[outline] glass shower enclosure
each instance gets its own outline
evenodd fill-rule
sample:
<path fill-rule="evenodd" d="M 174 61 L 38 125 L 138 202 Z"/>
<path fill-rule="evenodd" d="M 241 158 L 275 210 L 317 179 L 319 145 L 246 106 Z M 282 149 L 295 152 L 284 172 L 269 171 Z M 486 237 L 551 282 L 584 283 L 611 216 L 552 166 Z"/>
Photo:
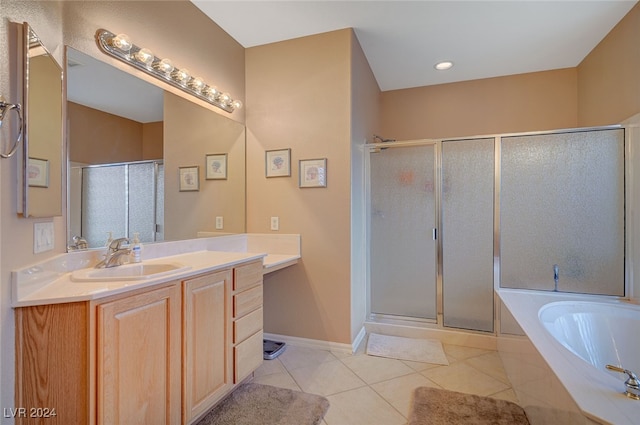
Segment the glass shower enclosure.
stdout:
<path fill-rule="evenodd" d="M 161 161 L 140 161 L 138 162 L 85 166 L 80 168 L 80 178 L 77 182 L 78 189 L 72 190 L 74 196 L 79 197 L 78 201 L 71 203 L 79 205 L 73 215 L 80 224 L 78 232 L 88 243 L 90 248 L 104 246 L 108 232 L 112 232 L 113 238 L 126 237 L 132 238 L 134 232 L 139 234 L 141 242 L 163 241 L 163 186 L 164 180 L 163 165 Z"/>
<path fill-rule="evenodd" d="M 370 146 L 368 155 L 369 241 L 369 319 L 415 321 L 438 324 L 448 327 L 490 332 L 494 330 L 494 287 L 614 295 L 625 295 L 625 182 L 625 140 L 623 128 L 607 127 L 594 129 L 579 129 L 545 133 L 502 135 L 480 138 L 386 143 Z"/>

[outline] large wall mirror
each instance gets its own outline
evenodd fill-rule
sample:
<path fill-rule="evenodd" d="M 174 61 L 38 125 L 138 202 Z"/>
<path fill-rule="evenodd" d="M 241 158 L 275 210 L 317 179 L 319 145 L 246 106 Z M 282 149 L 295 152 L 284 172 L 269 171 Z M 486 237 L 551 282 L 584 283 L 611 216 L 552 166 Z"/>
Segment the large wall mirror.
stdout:
<path fill-rule="evenodd" d="M 35 32 L 26 22 L 22 26 L 21 44 L 23 92 L 22 101 L 24 110 L 22 164 L 20 177 L 21 189 L 21 198 L 17 211 L 25 217 L 50 217 L 62 215 L 63 126 L 63 75 L 62 68 L 45 48 Z"/>
<path fill-rule="evenodd" d="M 74 235 L 86 240 L 90 248 L 103 247 L 110 233 L 113 238 L 131 237 L 138 232 L 142 242 L 196 238 L 199 232 L 213 232 L 221 234 L 245 233 L 245 129 L 243 125 L 215 112 L 67 46 L 67 100 L 69 175 L 68 240 L 73 248 Z M 182 179 L 186 171 L 193 180 L 186 183 Z M 214 164 L 223 167 L 223 171 L 210 169 Z"/>

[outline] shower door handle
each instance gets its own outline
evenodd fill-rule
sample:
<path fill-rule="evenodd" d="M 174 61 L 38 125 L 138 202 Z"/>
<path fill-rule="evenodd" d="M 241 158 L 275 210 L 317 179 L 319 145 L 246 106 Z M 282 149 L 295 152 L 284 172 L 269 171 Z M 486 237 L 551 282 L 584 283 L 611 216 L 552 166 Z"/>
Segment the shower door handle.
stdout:
<path fill-rule="evenodd" d="M 432 231 L 432 238 L 434 241 L 437 240 L 437 228 L 433 228 Z"/>

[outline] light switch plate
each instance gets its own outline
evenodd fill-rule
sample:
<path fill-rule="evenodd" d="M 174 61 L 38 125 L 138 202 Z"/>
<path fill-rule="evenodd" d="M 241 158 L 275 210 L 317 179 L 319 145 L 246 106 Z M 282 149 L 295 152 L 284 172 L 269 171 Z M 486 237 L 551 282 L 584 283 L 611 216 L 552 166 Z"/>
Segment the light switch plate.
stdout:
<path fill-rule="evenodd" d="M 41 222 L 39 223 L 34 223 L 34 252 L 35 254 L 51 250 L 53 250 L 54 246 L 54 229 L 53 222 Z"/>
<path fill-rule="evenodd" d="M 215 221 L 215 228 L 219 230 L 222 229 L 223 229 L 223 217 L 221 216 L 216 216 Z"/>
<path fill-rule="evenodd" d="M 271 225 L 270 227 L 272 231 L 276 231 L 279 230 L 279 217 L 271 217 Z"/>

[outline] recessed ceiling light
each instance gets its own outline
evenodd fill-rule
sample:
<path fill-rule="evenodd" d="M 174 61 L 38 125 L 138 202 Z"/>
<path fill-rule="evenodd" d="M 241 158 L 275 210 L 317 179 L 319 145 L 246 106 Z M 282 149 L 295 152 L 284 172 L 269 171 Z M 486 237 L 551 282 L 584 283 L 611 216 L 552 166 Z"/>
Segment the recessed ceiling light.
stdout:
<path fill-rule="evenodd" d="M 442 70 L 447 70 L 453 67 L 453 62 L 449 61 L 441 61 L 443 62 L 439 62 L 433 66 L 437 70 L 444 71 Z"/>

